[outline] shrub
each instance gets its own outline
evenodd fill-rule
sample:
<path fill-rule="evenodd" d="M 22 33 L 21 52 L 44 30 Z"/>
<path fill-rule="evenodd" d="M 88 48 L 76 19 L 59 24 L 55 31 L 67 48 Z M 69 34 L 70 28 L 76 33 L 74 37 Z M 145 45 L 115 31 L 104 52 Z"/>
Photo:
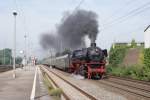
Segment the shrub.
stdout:
<path fill-rule="evenodd" d="M 150 48 L 146 48 L 148 49 L 144 49 L 144 62 L 145 66 L 150 68 Z"/>
<path fill-rule="evenodd" d="M 140 49 L 139 58 L 138 60 L 139 64 L 144 64 L 144 49 L 142 48 L 138 48 Z"/>
<path fill-rule="evenodd" d="M 62 93 L 62 90 L 59 88 L 55 88 L 57 89 L 53 89 L 50 91 L 50 95 L 53 96 L 59 96 L 60 97 Z"/>
<path fill-rule="evenodd" d="M 148 67 L 144 67 L 143 74 L 143 80 L 150 81 L 150 68 Z"/>
<path fill-rule="evenodd" d="M 131 44 L 131 48 L 133 48 L 137 47 L 137 43 L 136 43 L 135 39 L 132 39 Z"/>
<path fill-rule="evenodd" d="M 118 46 L 114 48 L 111 48 L 109 56 L 109 63 L 113 65 L 114 66 L 118 66 L 116 65 L 121 64 L 124 58 L 128 47 L 126 46 Z"/>
<path fill-rule="evenodd" d="M 141 47 L 138 48 L 142 50 L 140 52 L 139 59 L 140 65 L 125 66 L 121 65 L 122 62 L 125 56 L 126 52 L 129 49 L 127 48 L 131 48 L 132 47 L 122 46 L 118 46 L 113 49 L 114 48 L 111 48 L 110 53 L 109 60 L 110 64 L 111 65 L 107 66 L 107 73 L 108 73 L 118 76 L 130 77 L 131 78 L 141 80 L 150 81 L 150 48 L 146 49 L 144 49 Z M 132 46 L 134 47 L 136 45 Z M 132 43 L 134 44 L 134 42 Z"/>
<path fill-rule="evenodd" d="M 109 65 L 108 67 L 107 65 L 107 73 L 118 76 L 129 77 L 135 79 L 141 80 L 150 81 L 150 68 L 148 67 L 146 67 L 142 65 L 138 65 L 126 66 L 122 66 L 114 67 Z"/>

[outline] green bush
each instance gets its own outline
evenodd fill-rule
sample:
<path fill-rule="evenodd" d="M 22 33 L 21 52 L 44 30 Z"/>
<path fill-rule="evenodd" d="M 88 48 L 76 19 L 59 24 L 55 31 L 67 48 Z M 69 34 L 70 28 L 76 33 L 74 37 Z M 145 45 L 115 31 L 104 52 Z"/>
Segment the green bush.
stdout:
<path fill-rule="evenodd" d="M 150 68 L 146 67 L 142 65 L 138 65 L 126 66 L 122 66 L 114 67 L 110 65 L 106 67 L 107 69 L 107 73 L 118 76 L 129 77 L 135 79 L 141 80 L 150 81 Z"/>
<path fill-rule="evenodd" d="M 115 48 L 111 48 L 109 55 L 109 63 L 114 66 L 118 66 L 117 65 L 122 63 L 126 53 L 128 47 L 126 46 L 116 46 Z"/>
<path fill-rule="evenodd" d="M 131 44 L 131 48 L 133 48 L 137 47 L 137 43 L 136 43 L 135 39 L 132 39 Z"/>
<path fill-rule="evenodd" d="M 144 49 L 144 62 L 145 66 L 150 68 L 150 48 L 146 49 Z"/>
<path fill-rule="evenodd" d="M 144 48 L 138 48 L 140 49 L 139 58 L 138 60 L 139 64 L 144 64 Z"/>
<path fill-rule="evenodd" d="M 150 68 L 148 67 L 144 67 L 143 74 L 143 80 L 145 80 L 150 81 Z"/>
<path fill-rule="evenodd" d="M 57 89 L 53 89 L 50 91 L 50 95 L 53 96 L 59 96 L 60 97 L 62 93 L 62 90 L 59 88 L 55 88 Z"/>
<path fill-rule="evenodd" d="M 145 49 L 142 47 L 136 47 L 135 43 L 136 42 L 132 41 L 132 45 L 128 47 L 129 46 L 121 45 L 122 46 L 118 45 L 114 47 L 116 48 L 111 48 L 109 56 L 109 62 L 110 64 L 106 67 L 107 73 L 118 76 L 129 77 L 135 79 L 141 80 L 150 81 L 150 48 L 146 49 Z M 139 57 L 140 59 L 139 58 L 140 65 L 124 66 L 120 64 L 122 63 L 126 53 L 129 48 L 136 48 L 134 47 L 141 49 Z"/>

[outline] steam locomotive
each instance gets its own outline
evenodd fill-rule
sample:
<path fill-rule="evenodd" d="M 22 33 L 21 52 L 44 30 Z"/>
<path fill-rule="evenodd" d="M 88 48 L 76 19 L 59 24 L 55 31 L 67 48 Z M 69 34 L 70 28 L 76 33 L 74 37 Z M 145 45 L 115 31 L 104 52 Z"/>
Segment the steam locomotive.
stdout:
<path fill-rule="evenodd" d="M 51 65 L 53 67 L 66 71 L 71 73 L 80 74 L 84 76 L 84 77 L 89 79 L 93 78 L 97 78 L 101 79 L 105 72 L 105 67 L 107 54 L 107 50 L 105 49 L 106 50 L 101 50 L 100 48 L 96 46 L 96 43 L 91 43 L 91 46 L 87 48 L 83 48 L 80 50 L 74 50 L 71 54 L 67 54 L 62 56 L 50 58 L 44 61 L 44 64 L 49 65 Z"/>

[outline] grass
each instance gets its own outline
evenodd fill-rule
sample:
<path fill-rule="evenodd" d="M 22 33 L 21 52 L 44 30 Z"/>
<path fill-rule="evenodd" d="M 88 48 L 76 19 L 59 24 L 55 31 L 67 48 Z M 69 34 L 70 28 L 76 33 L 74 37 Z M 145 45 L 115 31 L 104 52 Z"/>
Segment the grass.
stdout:
<path fill-rule="evenodd" d="M 133 45 L 133 48 L 136 48 L 140 50 L 138 62 L 138 64 L 129 66 L 122 65 L 123 60 L 126 54 L 126 51 L 132 47 L 122 46 L 117 46 L 113 49 L 114 48 L 111 48 L 109 60 L 110 65 L 107 66 L 107 73 L 118 76 L 129 77 L 135 79 L 141 80 L 150 81 L 150 48 L 146 49 L 143 48 L 143 46 L 136 46 L 134 47 Z"/>
<path fill-rule="evenodd" d="M 150 69 L 149 68 L 144 66 L 145 65 L 139 65 L 125 66 L 119 66 L 117 67 L 109 65 L 107 67 L 107 73 L 118 76 L 129 77 L 135 79 L 141 80 L 150 81 Z"/>
<path fill-rule="evenodd" d="M 45 74 L 44 73 L 43 78 L 44 83 L 48 90 L 49 95 L 53 97 L 54 99 L 55 100 L 60 100 L 61 98 L 62 90 L 59 88 L 54 88 L 49 80 L 48 76 Z"/>

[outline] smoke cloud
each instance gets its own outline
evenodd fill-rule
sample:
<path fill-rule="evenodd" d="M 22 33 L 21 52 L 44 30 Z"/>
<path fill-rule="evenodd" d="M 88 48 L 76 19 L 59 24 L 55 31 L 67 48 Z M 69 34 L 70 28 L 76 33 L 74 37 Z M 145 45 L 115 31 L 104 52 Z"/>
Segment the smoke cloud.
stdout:
<path fill-rule="evenodd" d="M 79 10 L 75 12 L 64 17 L 63 18 L 61 22 L 58 26 L 57 29 L 57 33 L 53 34 L 42 34 L 40 41 L 41 44 L 43 48 L 47 49 L 51 47 L 58 51 L 59 51 L 61 47 L 64 48 L 68 48 L 75 49 L 83 47 L 85 47 L 85 36 L 88 36 L 91 41 L 91 42 L 95 42 L 98 32 L 98 25 L 97 16 L 95 12 L 83 10 Z"/>

